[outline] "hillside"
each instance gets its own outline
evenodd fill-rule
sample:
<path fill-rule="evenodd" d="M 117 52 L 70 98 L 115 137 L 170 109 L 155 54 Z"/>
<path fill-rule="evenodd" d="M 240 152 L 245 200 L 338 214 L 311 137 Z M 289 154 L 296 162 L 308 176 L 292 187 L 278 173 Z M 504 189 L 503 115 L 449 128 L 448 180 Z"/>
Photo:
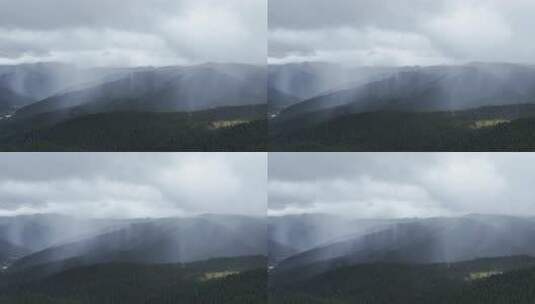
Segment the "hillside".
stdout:
<path fill-rule="evenodd" d="M 535 66 L 529 65 L 498 63 L 473 63 L 464 65 L 416 67 L 376 70 L 363 80 L 352 73 L 347 76 L 355 81 L 341 85 L 335 85 L 286 107 L 271 116 L 270 122 L 271 146 L 272 151 L 496 151 L 530 151 L 534 149 L 533 124 L 530 120 L 517 120 L 534 118 L 533 105 L 535 101 Z"/>
<path fill-rule="evenodd" d="M 4 118 L 1 116 L 8 114 L 12 114 L 16 109 L 27 105 L 31 103 L 32 99 L 28 97 L 19 94 L 15 92 L 8 88 L 4 88 L 0 86 L 0 118 Z"/>
<path fill-rule="evenodd" d="M 207 214 L 187 217 L 130 219 L 101 219 L 81 218 L 51 214 L 0 217 L 0 303 L 19 304 L 47 303 L 54 304 L 116 304 L 221 303 L 254 304 L 267 302 L 267 243 L 265 238 L 266 222 L 260 217 L 233 215 Z M 18 244 L 27 245 L 28 249 Z"/>
<path fill-rule="evenodd" d="M 456 111 L 488 106 L 499 106 L 534 102 L 535 94 L 535 67 L 510 64 L 488 64 L 471 64 L 459 66 L 435 66 L 400 70 L 389 77 L 349 88 L 318 95 L 290 107 L 281 113 L 281 116 L 294 117 L 308 113 L 343 106 L 349 113 L 360 113 L 378 111 Z"/>
<path fill-rule="evenodd" d="M 282 249 L 281 255 L 285 255 L 289 248 L 299 253 L 331 243 L 338 241 L 349 239 L 364 235 L 384 228 L 391 224 L 399 221 L 397 220 L 389 220 L 357 219 L 325 214 L 305 214 L 301 215 L 289 215 L 277 217 L 273 216 L 269 217 L 269 238 L 276 246 L 270 248 L 276 256 L 279 254 L 277 249 Z"/>
<path fill-rule="evenodd" d="M 2 141 L 0 135 L 0 146 L 1 150 L 26 151 L 266 151 L 267 124 L 265 120 L 265 106 L 246 106 L 244 107 L 223 108 L 192 113 L 181 113 L 121 112 L 94 114 L 73 118 L 63 121 L 63 117 L 71 115 L 64 112 L 51 113 L 34 117 L 29 125 L 34 129 L 28 130 L 28 121 L 15 125 L 15 132 L 7 130 Z"/>
<path fill-rule="evenodd" d="M 266 293 L 267 277 L 265 266 L 265 257 L 258 256 L 227 259 L 217 259 L 188 264 L 150 265 L 122 263 L 101 264 L 92 266 L 75 268 L 42 278 L 36 279 L 27 279 L 27 276 L 20 275 L 18 280 L 8 277 L 13 282 L 1 289 L 0 303 L 13 304 L 21 303 L 30 304 L 36 303 L 109 304 L 126 303 L 130 304 L 143 303 L 163 304 L 168 303 L 217 303 L 246 304 L 267 303 Z M 20 277 L 26 278 L 21 282 Z"/>
<path fill-rule="evenodd" d="M 535 259 L 528 257 L 519 256 L 488 259 L 481 259 L 451 264 L 433 264 L 427 265 L 382 263 L 364 264 L 348 267 L 342 267 L 301 281 L 297 280 L 291 283 L 279 281 L 277 277 L 270 277 L 271 284 L 270 297 L 274 304 L 323 303 L 349 304 L 356 303 L 379 304 L 385 303 L 410 304 L 442 303 L 440 304 L 481 303 L 505 304 L 510 303 L 522 304 L 532 303 L 535 298 L 535 293 L 530 283 L 535 273 Z M 315 265 L 298 270 L 303 273 Z M 293 275 L 287 272 L 286 276 Z"/>
<path fill-rule="evenodd" d="M 224 107 L 266 104 L 265 73 L 261 67 L 242 65 L 205 64 L 191 67 L 172 67 L 138 71 L 133 70 L 121 78 L 91 87 L 58 94 L 42 100 L 17 111 L 15 118 L 22 119 L 45 113 L 77 107 L 78 115 L 122 111 L 177 112 L 189 112 Z"/>
<path fill-rule="evenodd" d="M 69 65 L 49 63 L 31 65 L 0 66 L 0 132 L 0 150 L 5 151 L 263 151 L 267 149 L 267 126 L 265 122 L 267 113 L 266 68 L 257 65 L 211 63 L 189 66 L 175 66 L 155 68 L 104 68 L 84 69 Z"/>
<path fill-rule="evenodd" d="M 407 68 L 379 67 L 366 66 L 358 67 L 345 66 L 338 64 L 323 62 L 304 62 L 268 66 L 269 78 L 269 87 L 294 97 L 293 102 L 285 104 L 284 108 L 292 106 L 298 102 L 307 100 L 330 92 L 334 92 L 345 88 L 359 86 L 371 82 L 387 78 L 397 71 L 405 70 Z"/>
<path fill-rule="evenodd" d="M 0 273 L 4 272 L 18 259 L 26 255 L 30 252 L 28 249 L 15 245 L 7 241 L 0 239 Z"/>
<path fill-rule="evenodd" d="M 535 106 L 531 104 L 520 104 L 518 105 L 486 107 L 469 110 L 448 112 L 406 112 L 384 111 L 354 114 L 332 115 L 332 111 L 343 111 L 343 109 L 326 110 L 286 120 L 278 119 L 270 121 L 270 138 L 272 151 L 440 151 L 531 151 L 535 149 L 535 136 L 533 132 L 535 124 Z"/>
<path fill-rule="evenodd" d="M 352 265 L 364 263 L 386 262 L 391 263 L 451 263 L 480 258 L 516 255 L 535 255 L 535 221 L 529 218 L 480 216 L 475 215 L 456 218 L 437 218 L 417 220 L 411 222 L 397 223 L 378 231 L 321 246 L 293 256 L 281 262 L 278 266 L 278 272 L 293 268 L 321 262 L 323 267 L 322 271 L 327 271 L 340 265 Z"/>
<path fill-rule="evenodd" d="M 174 219 L 135 223 L 126 226 L 109 232 L 50 247 L 26 256 L 16 261 L 10 268 L 9 272 L 17 272 L 37 266 L 72 259 L 78 260 L 75 266 L 117 262 L 144 263 L 182 263 L 219 257 L 226 257 L 260 255 L 264 255 L 267 251 L 264 233 L 266 225 L 262 220 L 253 218 L 232 217 L 209 217 Z M 199 238 L 205 242 L 198 242 Z"/>

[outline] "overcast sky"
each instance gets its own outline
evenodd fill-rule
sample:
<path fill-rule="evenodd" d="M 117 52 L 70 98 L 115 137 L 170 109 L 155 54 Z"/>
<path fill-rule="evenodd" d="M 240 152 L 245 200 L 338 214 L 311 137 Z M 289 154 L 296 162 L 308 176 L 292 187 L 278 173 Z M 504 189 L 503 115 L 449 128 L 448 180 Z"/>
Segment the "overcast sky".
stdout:
<path fill-rule="evenodd" d="M 0 216 L 41 213 L 54 213 L 94 217 L 116 217 L 120 218 L 184 216 L 202 213 L 237 214 L 264 216 L 266 212 L 267 162 L 267 155 L 263 153 L 176 153 L 172 154 L 158 153 L 39 153 L 35 154 L 17 153 L 11 154 L 5 153 L 0 156 Z"/>
<path fill-rule="evenodd" d="M 40 61 L 60 61 L 101 66 L 133 66 L 189 64 L 211 61 L 224 62 L 266 63 L 267 7 L 267 0 L 116 0 L 0 0 L 0 64 L 11 64 Z"/>
<path fill-rule="evenodd" d="M 535 41 L 532 30 L 535 25 L 535 1 L 530 0 L 347 0 L 269 0 L 269 54 L 271 63 L 281 63 L 299 61 L 331 61 L 362 65 L 424 65 L 458 63 L 477 61 L 524 62 L 535 63 Z"/>
<path fill-rule="evenodd" d="M 351 154 L 337 153 L 271 153 L 269 157 L 269 214 L 274 215 L 309 213 L 330 213 L 361 218 L 386 218 L 456 216 L 474 213 L 485 214 L 535 215 L 535 154 L 479 153 L 355 153 Z"/>

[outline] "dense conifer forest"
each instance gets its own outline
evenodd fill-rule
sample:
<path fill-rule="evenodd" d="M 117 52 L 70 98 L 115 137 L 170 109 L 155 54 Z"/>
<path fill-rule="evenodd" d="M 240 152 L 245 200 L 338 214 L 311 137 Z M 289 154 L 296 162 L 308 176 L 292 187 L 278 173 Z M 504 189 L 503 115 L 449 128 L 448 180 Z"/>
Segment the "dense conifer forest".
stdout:
<path fill-rule="evenodd" d="M 504 258 L 481 259 L 472 261 L 449 264 L 433 264 L 427 265 L 384 263 L 365 264 L 352 266 L 344 266 L 325 273 L 294 282 L 289 282 L 279 278 L 286 274 L 278 274 L 272 277 L 270 294 L 271 304 L 299 304 L 303 303 L 324 304 L 385 304 L 389 303 L 404 304 L 424 304 L 428 303 L 451 304 L 510 304 L 532 304 L 535 297 L 535 290 L 532 283 L 535 278 L 535 259 L 527 257 L 508 257 Z M 294 271 L 302 273 L 313 272 L 312 268 L 319 265 L 311 265 Z"/>
<path fill-rule="evenodd" d="M 212 260 L 187 264 L 157 265 L 149 265 L 122 263 L 111 263 L 72 268 L 43 278 L 32 278 L 35 273 L 29 270 L 25 273 L 11 274 L 7 273 L 0 276 L 3 281 L 0 290 L 0 304 L 108 304 L 150 304 L 185 303 L 212 304 L 226 303 L 235 304 L 258 304 L 267 303 L 267 274 L 264 257 L 244 257 Z"/>
<path fill-rule="evenodd" d="M 35 120 L 29 125 L 27 120 L 20 126 L 13 124 L 12 128 L 0 135 L 0 149 L 6 151 L 193 151 L 266 151 L 267 142 L 267 123 L 265 117 L 265 106 L 253 106 L 247 107 L 225 108 L 207 111 L 191 113 L 183 113 L 117 112 L 86 115 L 55 124 L 50 123 L 55 118 L 44 115 Z M 28 130 L 28 125 L 34 126 Z"/>
<path fill-rule="evenodd" d="M 501 106 L 454 112 L 405 112 L 385 111 L 343 115 L 332 119 L 326 119 L 326 113 L 320 112 L 284 121 L 276 120 L 270 124 L 271 150 L 276 151 L 435 151 L 530 151 L 535 150 L 535 122 L 533 105 L 523 105 L 519 106 Z"/>

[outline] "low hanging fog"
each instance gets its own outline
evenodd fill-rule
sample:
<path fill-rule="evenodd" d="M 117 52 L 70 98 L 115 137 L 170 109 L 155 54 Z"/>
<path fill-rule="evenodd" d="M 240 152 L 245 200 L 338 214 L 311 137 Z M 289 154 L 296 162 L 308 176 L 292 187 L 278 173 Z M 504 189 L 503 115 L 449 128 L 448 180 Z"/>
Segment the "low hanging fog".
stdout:
<path fill-rule="evenodd" d="M 528 29 L 533 23 L 531 13 L 535 7 L 530 1 L 394 1 L 351 1 L 341 0 L 329 1 L 294 1 L 290 4 L 282 0 L 269 1 L 268 52 L 271 111 L 278 115 L 282 111 L 283 117 L 289 118 L 322 110 L 331 110 L 323 116 L 334 117 L 346 114 L 386 110 L 409 111 L 457 111 L 489 106 L 507 106 L 534 102 L 535 68 L 535 44 Z"/>
<path fill-rule="evenodd" d="M 532 14 L 535 4 L 529 1 L 515 0 L 506 2 L 498 0 L 486 1 L 482 0 L 468 1 L 457 0 L 423 1 L 404 0 L 396 1 L 368 1 L 336 0 L 327 2 L 319 0 L 300 0 L 289 2 L 282 0 L 269 1 L 269 61 L 275 64 L 312 61 L 335 62 L 363 66 L 400 66 L 460 64 L 477 61 L 492 62 L 533 63 L 535 59 L 535 44 L 531 38 L 530 28 L 533 24 Z"/>
<path fill-rule="evenodd" d="M 228 107 L 261 106 L 266 104 L 266 70 L 267 2 L 263 0 L 246 1 L 236 0 L 222 2 L 213 0 L 194 1 L 186 0 L 175 1 L 159 0 L 149 3 L 145 1 L 132 1 L 126 7 L 122 1 L 79 1 L 75 4 L 63 0 L 43 1 L 25 0 L 16 2 L 0 0 L 0 23 L 0 136 L 15 132 L 27 132 L 30 119 L 40 116 L 44 126 L 50 126 L 85 115 L 116 112 L 189 112 Z"/>
<path fill-rule="evenodd" d="M 266 225 L 265 221 L 266 199 L 266 155 L 241 153 L 229 154 L 151 154 L 121 154 L 47 153 L 29 155 L 19 154 L 5 155 L 0 158 L 0 244 L 0 266 L 3 270 L 20 270 L 35 266 L 78 259 L 84 264 L 107 262 L 171 263 L 188 262 L 223 257 L 266 255 Z"/>
<path fill-rule="evenodd" d="M 189 0 L 158 0 L 150 2 L 139 0 L 130 1 L 126 6 L 123 1 L 113 0 L 81 1 L 55 0 L 44 2 L 37 0 L 24 0 L 20 1 L 0 0 L 0 64 L 14 64 L 44 62 L 60 62 L 86 66 L 113 67 L 189 65 L 210 62 L 234 62 L 256 64 L 265 63 L 266 53 L 266 0 L 247 1 L 243 0 L 220 1 L 210 0 L 195 1 Z"/>
<path fill-rule="evenodd" d="M 367 153 L 328 154 L 316 153 L 278 153 L 269 156 L 269 239 L 278 246 L 270 252 L 271 263 L 284 269 L 323 261 L 352 264 L 379 261 L 422 263 L 457 262 L 479 258 L 524 255 L 535 255 L 535 208 L 532 203 L 533 157 L 527 154 L 495 154 L 479 153 L 475 154 Z"/>

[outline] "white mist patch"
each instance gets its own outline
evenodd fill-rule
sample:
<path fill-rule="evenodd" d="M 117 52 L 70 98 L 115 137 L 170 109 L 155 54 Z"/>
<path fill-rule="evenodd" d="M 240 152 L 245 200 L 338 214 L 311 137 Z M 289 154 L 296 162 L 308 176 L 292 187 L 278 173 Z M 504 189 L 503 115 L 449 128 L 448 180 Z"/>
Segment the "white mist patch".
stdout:
<path fill-rule="evenodd" d="M 309 213 L 331 213 L 360 217 L 382 218 L 456 216 L 473 213 L 484 214 L 504 214 L 522 216 L 535 214 L 535 210 L 532 201 L 533 192 L 531 184 L 535 178 L 533 156 L 527 154 L 507 153 L 350 153 L 302 153 L 298 155 L 290 153 L 270 154 L 269 204 L 268 213 L 274 215 Z"/>
<path fill-rule="evenodd" d="M 503 47 L 515 34 L 508 23 L 497 9 L 481 5 L 481 2 L 476 5 L 472 3 L 459 5 L 450 12 L 444 15 L 430 21 L 428 25 L 433 34 L 441 43 L 448 44 L 453 44 L 471 58 L 476 58 L 479 56 L 485 56 L 485 51 L 495 47 Z"/>
<path fill-rule="evenodd" d="M 120 154 L 60 153 L 52 155 L 38 153 L 30 155 L 7 155 L 0 158 L 0 215 L 13 215 L 43 213 L 51 213 L 102 218 L 133 218 L 181 216 L 206 213 L 256 215 L 264 215 L 266 210 L 266 182 L 267 155 L 262 153 L 214 153 L 210 154 L 198 153 L 162 153 Z"/>
<path fill-rule="evenodd" d="M 75 5 L 65 0 L 55 0 L 47 4 L 34 0 L 24 0 L 19 2 L 3 1 L 0 13 L 0 64 L 12 64 L 47 61 L 69 62 L 93 66 L 155 66 L 193 64 L 203 62 L 215 62 L 265 63 L 266 53 L 266 21 L 267 0 L 230 0 L 225 2 L 208 0 L 197 1 L 191 0 L 158 0 L 150 2 L 133 0 L 126 7 L 123 2 L 115 0 L 105 1 L 95 1 L 81 0 Z"/>
<path fill-rule="evenodd" d="M 269 34 L 269 41 L 275 45 L 288 46 L 294 46 L 295 50 L 287 53 L 283 56 L 270 56 L 267 61 L 271 64 L 284 64 L 294 62 L 330 62 L 343 63 L 347 65 L 376 66 L 397 66 L 410 65 L 416 62 L 426 65 L 453 62 L 435 49 L 428 37 L 417 34 L 386 30 L 370 26 L 362 29 L 356 29 L 348 27 L 323 29 L 302 31 L 298 30 L 274 29 Z"/>

